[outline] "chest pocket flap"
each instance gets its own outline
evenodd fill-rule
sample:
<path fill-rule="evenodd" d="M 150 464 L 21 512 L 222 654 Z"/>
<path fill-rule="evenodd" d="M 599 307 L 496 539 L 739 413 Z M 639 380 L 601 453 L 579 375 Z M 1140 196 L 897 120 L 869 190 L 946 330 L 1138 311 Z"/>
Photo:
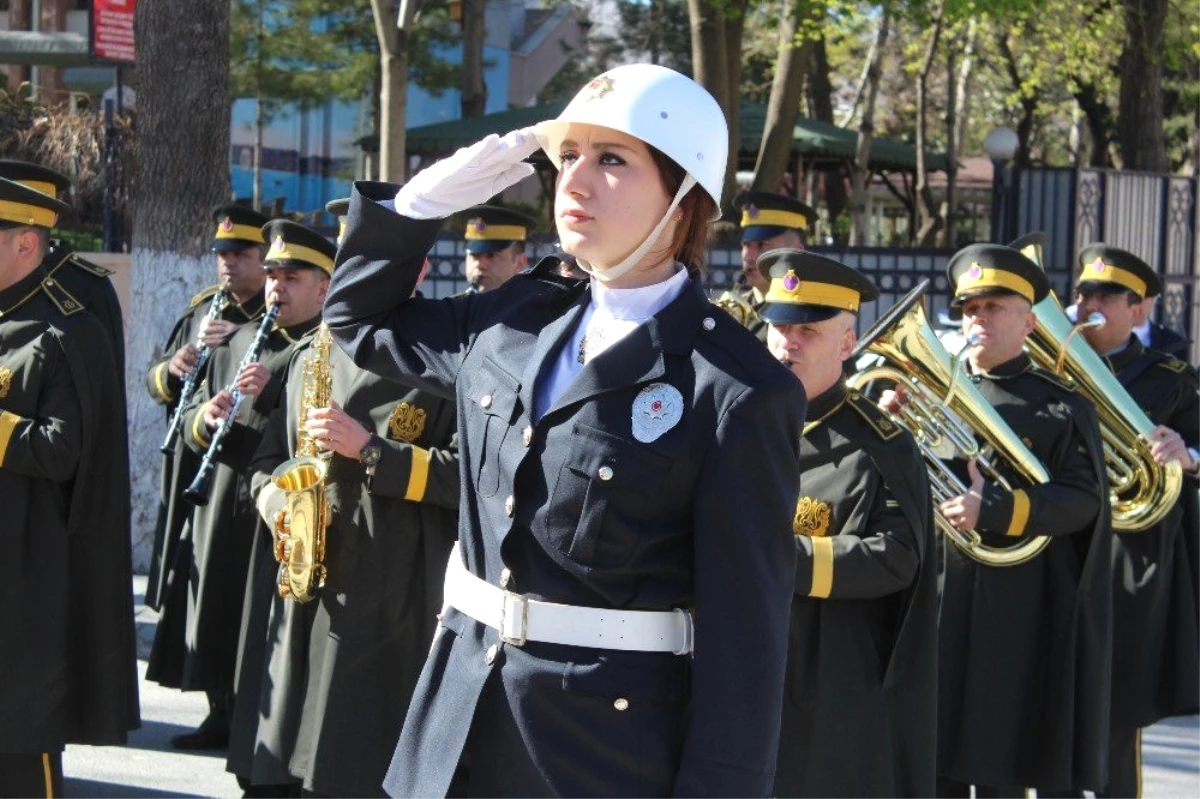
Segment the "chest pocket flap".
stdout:
<path fill-rule="evenodd" d="M 672 459 L 645 446 L 587 425 L 577 424 L 573 428 L 576 445 L 572 447 L 565 465 L 582 476 L 597 480 L 612 488 L 635 488 L 648 493 L 657 488 L 664 478 L 672 463 Z"/>
<path fill-rule="evenodd" d="M 517 406 L 520 382 L 489 358 L 485 358 L 472 384 L 469 396 L 482 415 L 468 415 L 468 434 L 472 440 L 482 444 L 477 450 L 479 459 L 476 484 L 478 495 L 485 497 L 492 497 L 498 492 L 500 479 L 500 454 L 514 419 Z"/>

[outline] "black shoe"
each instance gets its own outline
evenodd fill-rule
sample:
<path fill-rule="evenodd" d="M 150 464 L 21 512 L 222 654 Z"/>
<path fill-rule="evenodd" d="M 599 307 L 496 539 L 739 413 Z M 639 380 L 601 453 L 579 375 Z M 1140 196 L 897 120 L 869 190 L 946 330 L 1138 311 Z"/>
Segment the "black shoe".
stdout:
<path fill-rule="evenodd" d="M 174 749 L 183 750 L 208 750 L 223 749 L 227 747 L 229 742 L 229 730 L 227 717 L 216 717 L 210 714 L 195 731 L 174 736 L 170 740 L 170 744 Z"/>

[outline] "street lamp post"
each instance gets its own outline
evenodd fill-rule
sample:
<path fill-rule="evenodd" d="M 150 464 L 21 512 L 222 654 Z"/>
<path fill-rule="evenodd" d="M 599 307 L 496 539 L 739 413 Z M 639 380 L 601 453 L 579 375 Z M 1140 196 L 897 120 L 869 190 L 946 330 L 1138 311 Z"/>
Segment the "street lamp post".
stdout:
<path fill-rule="evenodd" d="M 1009 179 L 1007 166 L 1016 154 L 1019 147 L 1019 137 L 1011 128 L 1001 126 L 993 129 L 986 134 L 983 146 L 993 164 L 993 189 L 991 223 L 991 238 L 994 243 L 1002 244 L 1012 238 L 1006 229 L 1013 221 L 1008 218 L 1006 203 Z"/>

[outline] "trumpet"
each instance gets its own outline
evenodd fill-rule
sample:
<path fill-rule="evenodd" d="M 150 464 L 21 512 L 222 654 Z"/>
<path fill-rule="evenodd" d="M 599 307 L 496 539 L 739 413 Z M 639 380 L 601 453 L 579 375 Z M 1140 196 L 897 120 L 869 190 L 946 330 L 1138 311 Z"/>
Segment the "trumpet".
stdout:
<path fill-rule="evenodd" d="M 165 440 L 160 448 L 163 454 L 169 455 L 173 453 L 176 441 L 181 427 L 184 410 L 188 407 L 198 384 L 198 379 L 211 353 L 211 349 L 206 345 L 203 331 L 207 323 L 215 321 L 220 317 L 228 303 L 228 292 L 225 285 L 221 285 L 213 297 L 209 307 L 200 324 L 195 344 L 199 354 L 195 366 L 184 379 L 177 404 L 169 422 Z"/>
<path fill-rule="evenodd" d="M 898 385 L 911 397 L 891 418 L 913 435 L 927 465 L 935 510 L 943 502 L 968 492 L 969 487 L 943 462 L 942 453 L 949 446 L 962 458 L 974 458 L 982 475 L 1011 491 L 1013 487 L 1000 468 L 1002 462 L 1026 484 L 1046 483 L 1051 479 L 1047 470 L 973 384 L 961 379 L 963 357 L 971 345 L 970 341 L 953 357 L 946 351 L 926 319 L 922 299 L 930 281 L 924 280 L 875 323 L 855 347 L 854 359 L 867 351 L 882 357 L 883 364 L 848 377 L 847 386 L 858 389 L 875 379 Z M 1009 548 L 986 545 L 976 530 L 958 530 L 938 512 L 934 521 L 949 541 L 970 558 L 985 565 L 1000 567 L 1019 565 L 1034 558 L 1050 543 L 1049 535 L 1032 536 Z M 986 443 L 981 447 L 976 435 Z"/>
<path fill-rule="evenodd" d="M 202 507 L 208 504 L 211 491 L 211 483 L 218 455 L 225 439 L 233 425 L 246 398 L 236 387 L 237 376 L 246 367 L 260 359 L 280 309 L 280 305 L 272 303 L 268 309 L 257 331 L 255 338 L 245 353 L 232 381 L 225 389 L 233 396 L 234 402 L 229 414 L 222 421 L 214 435 L 193 481 L 184 491 L 184 496 L 193 506 Z"/>

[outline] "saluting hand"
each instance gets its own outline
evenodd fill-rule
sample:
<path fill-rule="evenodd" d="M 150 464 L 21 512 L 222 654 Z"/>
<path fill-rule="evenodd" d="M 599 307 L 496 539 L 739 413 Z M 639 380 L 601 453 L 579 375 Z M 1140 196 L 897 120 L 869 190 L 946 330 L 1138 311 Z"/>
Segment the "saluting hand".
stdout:
<path fill-rule="evenodd" d="M 333 402 L 330 408 L 310 409 L 305 424 L 306 430 L 322 451 L 331 451 L 350 459 L 357 460 L 361 451 L 370 440 L 371 434 L 365 427 L 346 413 L 337 403 Z"/>
<path fill-rule="evenodd" d="M 239 372 L 236 384 L 237 390 L 247 397 L 257 397 L 263 390 L 271 378 L 271 372 L 262 363 L 250 363 Z"/>
<path fill-rule="evenodd" d="M 944 502 L 939 506 L 939 510 L 944 518 L 957 530 L 972 530 L 978 525 L 984 484 L 984 479 L 977 466 L 974 457 L 967 462 L 971 484 L 966 494 L 960 495 Z"/>
<path fill-rule="evenodd" d="M 199 358 L 199 351 L 193 344 L 189 343 L 177 350 L 168 363 L 168 370 L 170 374 L 181 378 L 185 377 L 195 369 Z"/>
<path fill-rule="evenodd" d="M 1192 472 L 1196 471 L 1197 465 L 1188 452 L 1186 444 L 1179 433 L 1165 426 L 1160 425 L 1153 430 L 1149 437 L 1152 442 L 1151 453 L 1158 465 L 1164 465 L 1173 461 L 1177 461 L 1185 471 Z"/>
<path fill-rule="evenodd" d="M 222 345 L 227 337 L 231 335 L 238 329 L 238 325 L 232 322 L 224 320 L 212 320 L 204 319 L 201 323 L 200 331 L 206 346 L 213 349 Z"/>
<path fill-rule="evenodd" d="M 234 403 L 232 395 L 227 391 L 221 390 L 201 408 L 202 419 L 208 431 L 213 431 L 220 426 L 223 420 L 229 416 L 232 411 Z"/>

